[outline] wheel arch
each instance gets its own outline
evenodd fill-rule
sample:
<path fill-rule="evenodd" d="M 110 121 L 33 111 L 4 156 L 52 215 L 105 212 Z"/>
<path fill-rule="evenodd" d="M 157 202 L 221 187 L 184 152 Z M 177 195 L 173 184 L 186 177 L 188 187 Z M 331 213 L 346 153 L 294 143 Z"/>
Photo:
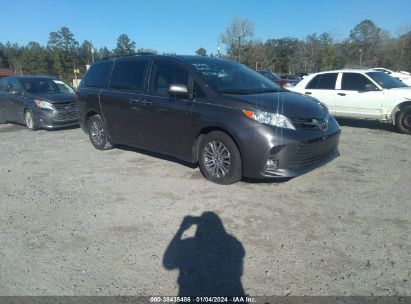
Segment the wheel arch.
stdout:
<path fill-rule="evenodd" d="M 231 138 L 237 147 L 240 154 L 242 164 L 243 164 L 243 160 L 241 147 L 238 143 L 237 139 L 233 136 L 231 132 L 220 126 L 207 126 L 200 130 L 197 134 L 194 141 L 192 149 L 192 157 L 193 163 L 197 163 L 198 162 L 199 150 L 200 144 L 205 135 L 209 134 L 211 132 L 215 131 L 219 131 L 224 133 Z"/>
<path fill-rule="evenodd" d="M 397 116 L 401 111 L 402 109 L 406 107 L 411 106 L 411 100 L 407 101 L 404 101 L 397 104 L 394 108 L 391 113 L 392 113 L 392 119 L 393 125 L 396 125 L 397 123 Z"/>

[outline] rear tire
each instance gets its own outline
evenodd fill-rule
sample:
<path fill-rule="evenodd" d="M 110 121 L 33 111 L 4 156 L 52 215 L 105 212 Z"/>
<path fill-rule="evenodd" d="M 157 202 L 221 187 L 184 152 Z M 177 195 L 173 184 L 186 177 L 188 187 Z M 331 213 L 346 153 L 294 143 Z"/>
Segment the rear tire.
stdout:
<path fill-rule="evenodd" d="M 242 176 L 242 161 L 240 153 L 234 141 L 226 133 L 219 131 L 213 131 L 205 135 L 200 145 L 199 154 L 198 156 L 200 169 L 205 178 L 215 183 L 226 185 L 234 183 L 240 180 Z"/>
<path fill-rule="evenodd" d="M 408 106 L 401 110 L 399 114 L 397 116 L 396 124 L 400 132 L 406 134 L 411 135 L 411 106 Z"/>
<path fill-rule="evenodd" d="M 26 125 L 29 130 L 34 131 L 38 129 L 38 124 L 37 126 L 36 118 L 32 110 L 28 109 L 24 112 L 24 120 Z"/>
<path fill-rule="evenodd" d="M 90 140 L 92 144 L 96 149 L 101 150 L 105 150 L 113 148 L 111 144 L 108 139 L 108 135 L 107 128 L 103 120 L 100 115 L 95 115 L 90 117 L 87 121 L 87 128 L 89 135 Z"/>

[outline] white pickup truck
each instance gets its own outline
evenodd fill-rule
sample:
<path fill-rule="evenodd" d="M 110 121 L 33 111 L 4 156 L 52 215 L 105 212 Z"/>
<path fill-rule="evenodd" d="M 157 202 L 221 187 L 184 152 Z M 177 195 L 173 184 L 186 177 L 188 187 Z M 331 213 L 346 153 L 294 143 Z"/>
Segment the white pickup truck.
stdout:
<path fill-rule="evenodd" d="M 313 74 L 307 76 L 295 86 L 287 88 L 292 91 L 311 96 L 316 98 L 327 105 L 331 113 L 336 117 L 342 117 L 364 119 L 372 119 L 395 124 L 402 133 L 411 134 L 411 87 L 406 86 L 403 82 L 381 71 L 371 70 L 344 69 L 344 70 L 329 71 Z"/>

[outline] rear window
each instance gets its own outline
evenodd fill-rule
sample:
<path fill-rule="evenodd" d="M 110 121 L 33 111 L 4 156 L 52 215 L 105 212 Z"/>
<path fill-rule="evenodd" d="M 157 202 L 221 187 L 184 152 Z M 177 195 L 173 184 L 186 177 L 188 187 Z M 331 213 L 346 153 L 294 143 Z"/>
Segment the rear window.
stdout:
<path fill-rule="evenodd" d="M 112 62 L 102 62 L 100 63 L 96 63 L 92 65 L 84 77 L 84 78 L 81 82 L 81 86 L 84 87 L 106 87 L 108 79 L 109 74 L 111 70 Z"/>
<path fill-rule="evenodd" d="M 130 91 L 141 91 L 143 88 L 145 68 L 146 68 L 147 62 L 146 60 L 127 60 L 123 61 L 117 61 L 114 66 L 111 78 L 109 87 L 113 89 L 123 90 Z"/>
<path fill-rule="evenodd" d="M 321 74 L 314 77 L 309 83 L 306 87 L 308 89 L 323 89 L 334 90 L 338 73 L 328 73 L 326 74 Z"/>

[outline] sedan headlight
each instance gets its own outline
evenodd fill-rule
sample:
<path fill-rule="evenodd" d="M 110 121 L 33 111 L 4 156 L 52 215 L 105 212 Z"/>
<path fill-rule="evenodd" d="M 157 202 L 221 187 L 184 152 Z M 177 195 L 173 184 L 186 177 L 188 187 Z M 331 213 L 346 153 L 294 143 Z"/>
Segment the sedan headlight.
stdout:
<path fill-rule="evenodd" d="M 277 127 L 290 129 L 295 130 L 295 128 L 291 121 L 285 116 L 281 114 L 275 113 L 266 112 L 257 110 L 258 111 L 243 110 L 242 112 L 249 118 L 259 122 L 265 124 L 271 125 Z"/>
<path fill-rule="evenodd" d="M 55 109 L 55 107 L 49 102 L 42 100 L 34 99 L 35 103 L 39 108 L 44 109 L 50 110 L 54 111 Z"/>

